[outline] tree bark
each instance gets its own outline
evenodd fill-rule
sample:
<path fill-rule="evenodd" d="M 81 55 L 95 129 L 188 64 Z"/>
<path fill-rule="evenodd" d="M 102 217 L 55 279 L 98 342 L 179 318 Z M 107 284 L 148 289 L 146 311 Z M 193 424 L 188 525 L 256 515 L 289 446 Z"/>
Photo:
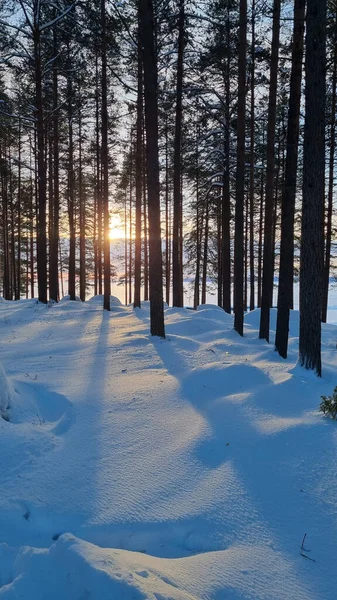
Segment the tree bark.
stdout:
<path fill-rule="evenodd" d="M 322 305 L 322 322 L 326 323 L 327 319 L 329 285 L 332 238 L 332 226 L 333 204 L 334 173 L 335 163 L 335 156 L 336 142 L 335 138 L 336 132 L 336 97 L 337 75 L 337 17 L 335 14 L 334 54 L 333 61 L 332 90 L 331 113 L 330 136 L 329 169 L 328 183 L 327 216 L 326 231 L 325 252 L 323 278 Z"/>
<path fill-rule="evenodd" d="M 52 206 L 53 216 L 51 232 L 50 247 L 50 268 L 49 277 L 50 299 L 57 302 L 59 298 L 58 265 L 59 231 L 59 126 L 58 103 L 58 75 L 57 66 L 54 60 L 53 69 L 53 156 L 53 195 Z M 54 57 L 56 57 L 58 48 L 56 30 L 53 31 L 53 51 Z"/>
<path fill-rule="evenodd" d="M 163 302 L 162 259 L 160 216 L 159 164 L 158 135 L 158 105 L 157 96 L 158 92 L 157 71 L 157 59 L 154 41 L 154 17 L 152 0 L 139 0 L 139 16 L 141 27 L 141 36 L 143 52 L 145 112 L 147 173 L 147 181 L 149 216 L 149 274 L 151 335 L 165 338 Z"/>
<path fill-rule="evenodd" d="M 104 224 L 104 299 L 103 306 L 105 310 L 110 311 L 111 279 L 110 250 L 109 194 L 108 154 L 108 122 L 107 99 L 107 70 L 106 41 L 106 15 L 105 0 L 101 0 L 101 18 L 102 38 L 101 43 L 102 79 L 101 83 L 102 97 L 102 156 L 103 182 L 102 186 L 103 202 Z"/>
<path fill-rule="evenodd" d="M 252 13 L 251 24 L 252 30 L 251 34 L 252 38 L 251 57 L 251 70 L 250 74 L 251 78 L 250 118 L 250 170 L 249 193 L 249 248 L 250 280 L 250 294 L 249 307 L 250 311 L 255 310 L 255 267 L 254 244 L 254 178 L 255 172 L 254 165 L 255 131 L 255 0 L 252 0 Z"/>
<path fill-rule="evenodd" d="M 47 304 L 47 250 L 46 227 L 46 205 L 47 201 L 46 186 L 45 144 L 45 134 L 42 87 L 41 41 L 40 26 L 39 20 L 40 16 L 40 11 L 34 11 L 34 26 L 33 30 L 34 50 L 35 90 L 36 123 L 37 139 L 37 159 L 38 181 L 38 217 L 37 240 L 37 268 L 38 290 L 38 298 L 40 302 Z"/>
<path fill-rule="evenodd" d="M 68 292 L 71 300 L 76 301 L 75 275 L 76 271 L 76 241 L 75 218 L 75 184 L 74 161 L 73 121 L 73 97 L 72 75 L 71 72 L 68 76 L 67 86 L 68 106 L 68 207 L 69 229 L 69 256 L 68 279 Z M 68 44 L 68 64 L 71 65 L 70 53 L 70 49 Z"/>
<path fill-rule="evenodd" d="M 183 267 L 182 244 L 182 193 L 181 178 L 182 170 L 181 166 L 182 162 L 181 152 L 182 140 L 182 116 L 183 66 L 184 38 L 184 27 L 185 21 L 184 4 L 184 0 L 179 0 L 179 21 L 177 74 L 176 97 L 175 133 L 174 146 L 174 170 L 173 193 L 173 261 L 172 265 L 173 269 L 173 306 L 183 307 Z"/>
<path fill-rule="evenodd" d="M 295 0 L 294 13 L 294 22 L 291 77 L 287 130 L 287 147 L 284 180 L 282 193 L 281 216 L 281 233 L 279 277 L 275 347 L 281 357 L 287 358 L 289 327 L 289 317 L 292 304 L 293 275 L 294 267 L 294 225 L 296 190 L 298 155 L 299 127 L 303 52 L 305 5 L 305 0 Z"/>
<path fill-rule="evenodd" d="M 137 90 L 137 113 L 136 136 L 136 155 L 135 159 L 136 177 L 136 207 L 135 205 L 136 217 L 135 248 L 134 275 L 134 308 L 141 307 L 141 241 L 142 234 L 141 230 L 142 224 L 142 176 L 143 168 L 142 145 L 143 104 L 143 83 L 142 60 L 142 52 L 140 34 L 138 30 L 138 36 L 137 77 L 138 81 Z"/>
<path fill-rule="evenodd" d="M 274 0 L 273 7 L 273 26 L 271 56 L 269 92 L 268 118 L 267 135 L 267 156 L 266 179 L 265 209 L 264 232 L 263 263 L 262 286 L 261 312 L 259 338 L 264 339 L 269 343 L 270 310 L 272 302 L 273 286 L 273 223 L 274 189 L 275 149 L 276 102 L 277 96 L 277 83 L 279 48 L 280 26 L 280 10 L 281 0 Z"/>
<path fill-rule="evenodd" d="M 321 377 L 321 325 L 323 250 L 323 217 L 324 195 L 325 165 L 325 118 L 326 84 L 325 80 L 326 68 L 326 13 L 327 5 L 326 0 L 307 0 L 307 21 L 306 42 L 305 75 L 306 86 L 305 93 L 305 113 L 303 163 L 303 193 L 302 216 L 301 256 L 300 267 L 300 323 L 299 346 L 299 362 L 301 366 L 314 371 Z"/>
<path fill-rule="evenodd" d="M 235 226 L 234 255 L 234 329 L 243 337 L 244 317 L 243 301 L 244 285 L 244 201 L 245 179 L 245 117 L 246 109 L 245 105 L 246 93 L 246 61 L 247 29 L 247 0 L 240 0 L 240 20 L 239 43 L 239 71 L 238 98 L 237 153 L 236 189 Z"/>

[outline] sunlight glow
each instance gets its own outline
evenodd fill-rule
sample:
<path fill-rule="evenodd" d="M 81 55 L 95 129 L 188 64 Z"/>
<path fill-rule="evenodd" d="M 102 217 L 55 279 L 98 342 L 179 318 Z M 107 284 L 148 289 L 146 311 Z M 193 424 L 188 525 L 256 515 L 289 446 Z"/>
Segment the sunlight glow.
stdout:
<path fill-rule="evenodd" d="M 118 240 L 123 239 L 125 238 L 124 227 L 120 215 L 116 214 L 115 214 L 111 216 L 110 221 L 110 240 Z"/>

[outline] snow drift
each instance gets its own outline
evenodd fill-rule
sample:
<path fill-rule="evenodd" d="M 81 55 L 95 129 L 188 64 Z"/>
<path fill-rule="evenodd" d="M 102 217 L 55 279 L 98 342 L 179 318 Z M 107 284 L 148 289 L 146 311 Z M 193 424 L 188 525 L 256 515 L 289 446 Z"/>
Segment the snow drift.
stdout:
<path fill-rule="evenodd" d="M 165 308 L 167 339 L 153 339 L 149 334 L 149 303 L 138 310 L 117 305 L 110 313 L 102 310 L 101 298 L 86 303 L 66 302 L 49 307 L 24 303 L 0 303 L 1 349 L 0 360 L 11 376 L 16 392 L 10 427 L 2 421 L 0 447 L 0 599 L 46 600 L 140 600 L 330 600 L 336 596 L 335 554 L 337 545 L 337 424 L 318 413 L 320 396 L 330 394 L 337 383 L 336 325 L 324 325 L 322 338 L 323 374 L 321 381 L 296 365 L 298 353 L 298 312 L 291 316 L 288 360 L 280 360 L 273 347 L 258 339 L 259 310 L 247 315 L 243 339 L 233 331 L 233 317 L 214 307 L 205 305 L 193 310 Z M 12 390 L 5 377 L 6 390 Z"/>

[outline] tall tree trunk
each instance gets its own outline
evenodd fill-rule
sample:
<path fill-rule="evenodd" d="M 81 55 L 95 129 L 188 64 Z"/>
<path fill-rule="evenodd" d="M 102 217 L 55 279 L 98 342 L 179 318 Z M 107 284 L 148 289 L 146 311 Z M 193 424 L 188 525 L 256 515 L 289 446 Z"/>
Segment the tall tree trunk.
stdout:
<path fill-rule="evenodd" d="M 15 293 L 16 274 L 15 255 L 15 236 L 14 213 L 14 202 L 13 175 L 12 166 L 11 145 L 9 140 L 8 155 L 9 181 L 8 200 L 8 204 L 9 212 L 8 216 L 9 222 L 9 230 L 8 245 L 9 249 L 8 253 L 9 259 L 9 265 L 10 299 L 13 300 L 13 293 Z"/>
<path fill-rule="evenodd" d="M 182 244 L 182 184 L 181 186 L 182 162 L 181 150 L 182 142 L 182 119 L 183 115 L 182 110 L 183 72 L 184 34 L 185 19 L 184 6 L 184 0 L 179 0 L 179 21 L 177 75 L 176 98 L 175 132 L 174 147 L 174 170 L 173 193 L 173 265 L 173 306 L 183 307 L 183 267 Z"/>
<path fill-rule="evenodd" d="M 94 203 L 93 226 L 93 235 L 94 257 L 94 296 L 98 295 L 98 250 L 97 229 L 97 212 L 98 208 L 97 207 L 98 203 L 96 183 L 95 178 L 96 174 L 94 170 L 93 178 L 95 182 L 94 197 Z"/>
<path fill-rule="evenodd" d="M 217 303 L 220 308 L 223 304 L 222 293 L 223 289 L 222 284 L 222 277 L 223 273 L 222 266 L 222 250 L 223 246 L 222 233 L 222 207 L 219 202 L 216 207 L 217 233 Z"/>
<path fill-rule="evenodd" d="M 127 217 L 127 190 L 125 190 L 124 199 L 124 255 L 125 277 L 125 291 L 125 304 L 127 307 L 128 301 L 128 240 Z"/>
<path fill-rule="evenodd" d="M 8 240 L 9 236 L 8 227 L 8 195 L 7 184 L 6 145 L 4 144 L 3 150 L 0 155 L 0 158 L 2 158 L 4 165 L 3 173 L 1 173 L 2 211 L 2 216 L 3 236 L 2 234 L 3 242 L 3 295 L 6 300 L 10 300 L 10 294 L 9 290 L 10 286 L 9 275 L 9 249 Z"/>
<path fill-rule="evenodd" d="M 224 159 L 224 167 L 222 196 L 222 285 L 223 287 L 222 292 L 223 308 L 227 313 L 231 314 L 231 249 L 230 244 L 231 240 L 230 229 L 231 212 L 230 193 L 230 69 L 231 53 L 228 51 L 224 81 L 225 87 L 225 99 L 226 104 L 225 111 Z M 226 42 L 228 49 L 230 46 L 231 26 L 229 12 L 229 3 L 227 9 L 228 11 L 226 25 Z"/>
<path fill-rule="evenodd" d="M 197 162 L 196 171 L 196 268 L 194 286 L 194 309 L 196 310 L 199 304 L 200 298 L 200 277 L 201 255 L 202 230 L 200 220 L 200 209 L 199 186 L 199 148 L 200 128 L 199 121 L 197 126 L 196 145 L 196 164 Z"/>
<path fill-rule="evenodd" d="M 79 270 L 80 280 L 79 284 L 80 290 L 80 300 L 84 303 L 86 292 L 86 225 L 85 202 L 83 180 L 82 150 L 82 120 L 81 97 L 81 92 L 79 95 L 79 154 L 78 177 L 79 207 L 80 242 L 79 243 L 79 260 L 80 272 Z"/>
<path fill-rule="evenodd" d="M 273 26 L 271 56 L 269 94 L 267 137 L 267 156 L 266 179 L 265 211 L 264 230 L 263 266 L 262 285 L 261 312 L 259 338 L 264 339 L 269 343 L 270 312 L 273 289 L 273 237 L 272 233 L 273 223 L 274 191 L 275 145 L 276 110 L 278 65 L 279 51 L 280 23 L 280 8 L 281 0 L 274 0 L 273 7 Z"/>
<path fill-rule="evenodd" d="M 154 42 L 154 20 L 152 0 L 139 0 L 139 16 L 141 28 L 141 36 L 143 51 L 145 112 L 146 140 L 147 178 L 149 217 L 149 270 L 151 335 L 165 337 L 163 302 L 162 259 L 160 216 L 159 162 L 158 137 L 158 111 L 157 96 L 158 92 L 157 71 L 157 59 Z"/>
<path fill-rule="evenodd" d="M 142 174 L 143 168 L 142 145 L 143 104 L 143 84 L 142 61 L 142 49 L 139 29 L 138 36 L 137 77 L 138 81 L 137 90 L 137 113 L 136 136 L 136 155 L 135 159 L 136 179 L 136 204 L 135 209 L 136 215 L 135 248 L 134 273 L 134 308 L 141 308 L 141 264 L 142 210 Z"/>
<path fill-rule="evenodd" d="M 203 256 L 202 282 L 201 304 L 206 304 L 207 290 L 207 276 L 208 254 L 208 248 L 209 226 L 209 203 L 208 196 L 206 200 L 205 223 L 204 241 Z"/>
<path fill-rule="evenodd" d="M 235 234 L 234 247 L 234 329 L 243 337 L 244 315 L 243 305 L 244 281 L 244 201 L 245 179 L 245 122 L 246 78 L 246 57 L 247 35 L 247 0 L 240 0 L 240 20 L 239 43 L 238 107 L 237 134 L 237 157 L 236 180 Z"/>
<path fill-rule="evenodd" d="M 257 305 L 259 309 L 261 307 L 262 285 L 262 264 L 263 242 L 263 227 L 264 205 L 264 166 L 262 166 L 261 173 L 260 197 L 259 214 L 259 227 L 258 250 L 258 262 L 257 285 Z"/>
<path fill-rule="evenodd" d="M 166 115 L 165 138 L 165 282 L 166 302 L 168 306 L 170 302 L 170 277 L 171 273 L 170 254 L 170 215 L 169 192 L 169 159 L 168 136 L 168 119 Z"/>
<path fill-rule="evenodd" d="M 18 158 L 19 162 L 18 167 L 18 236 L 17 243 L 18 247 L 17 252 L 17 280 L 16 289 L 15 300 L 19 300 L 21 293 L 21 230 L 22 226 L 21 217 L 21 119 L 19 119 L 18 130 Z"/>
<path fill-rule="evenodd" d="M 76 301 L 76 289 L 75 285 L 76 269 L 76 240 L 75 217 L 75 183 L 74 160 L 73 122 L 73 97 L 72 74 L 70 73 L 68 77 L 67 87 L 68 105 L 68 207 L 69 229 L 69 256 L 68 279 L 68 292 L 71 300 Z M 68 44 L 68 64 L 71 65 L 70 54 L 70 49 Z"/>
<path fill-rule="evenodd" d="M 255 0 L 252 0 L 251 34 L 252 38 L 251 53 L 251 70 L 250 74 L 251 78 L 250 127 L 250 170 L 249 193 L 249 253 L 250 275 L 250 296 L 249 305 L 250 311 L 255 310 L 255 267 L 254 244 L 254 176 L 255 172 L 254 165 L 255 129 Z"/>
<path fill-rule="evenodd" d="M 29 222 L 30 220 L 29 229 L 29 246 L 30 268 L 30 292 L 31 298 L 34 298 L 35 292 L 34 286 L 35 286 L 34 260 L 34 194 L 33 190 L 32 167 L 32 145 L 30 142 L 30 176 L 29 199 Z"/>
<path fill-rule="evenodd" d="M 95 65 L 95 119 L 96 141 L 96 187 L 97 209 L 97 260 L 98 282 L 98 294 L 102 296 L 103 288 L 102 263 L 102 230 L 103 212 L 102 199 L 101 176 L 101 159 L 100 136 L 99 107 L 99 81 L 98 58 L 98 49 L 96 50 Z"/>
<path fill-rule="evenodd" d="M 50 244 L 50 267 L 49 278 L 50 296 L 51 300 L 57 302 L 59 298 L 58 265 L 59 233 L 59 126 L 58 103 L 58 75 L 56 62 L 53 65 L 53 200 L 52 204 L 53 216 Z M 56 30 L 53 31 L 53 47 L 54 55 L 56 58 L 58 46 L 56 34 Z"/>
<path fill-rule="evenodd" d="M 284 180 L 282 193 L 281 216 L 281 233 L 279 277 L 275 347 L 281 357 L 286 358 L 288 346 L 289 318 L 292 301 L 294 261 L 294 225 L 296 190 L 298 154 L 299 128 L 303 52 L 305 5 L 305 0 L 295 0 L 294 13 L 294 22 L 292 60 L 286 146 L 287 146 Z"/>
<path fill-rule="evenodd" d="M 147 301 L 149 300 L 149 271 L 148 248 L 148 213 L 147 194 L 146 187 L 147 189 L 146 174 L 146 160 L 145 151 L 144 136 L 143 139 L 143 153 L 144 157 L 143 166 L 143 210 L 144 232 L 143 247 L 144 259 L 144 300 Z"/>
<path fill-rule="evenodd" d="M 302 217 L 301 255 L 300 268 L 300 323 L 299 346 L 299 363 L 306 368 L 315 371 L 317 375 L 321 377 L 321 326 L 323 251 L 323 218 L 325 167 L 325 118 L 326 84 L 325 80 L 326 66 L 326 13 L 327 5 L 326 0 L 307 0 L 307 11 L 306 51 L 305 64 L 305 112 L 304 135 L 303 164 L 303 194 Z"/>
<path fill-rule="evenodd" d="M 64 288 L 63 269 L 63 261 L 61 245 L 61 241 L 59 238 L 59 260 L 60 272 L 61 290 L 61 297 L 63 298 L 65 294 L 64 293 Z"/>
<path fill-rule="evenodd" d="M 128 270 L 129 286 L 129 305 L 132 301 L 132 274 L 133 244 L 133 238 L 132 234 L 133 230 L 132 211 L 133 185 L 133 142 L 132 129 L 131 127 L 130 146 L 130 166 L 129 189 L 129 266 Z"/>
<path fill-rule="evenodd" d="M 245 203 L 244 226 L 244 310 L 246 313 L 248 306 L 248 245 L 249 237 L 248 239 L 249 224 L 248 220 L 249 214 L 249 198 L 246 194 Z"/>
<path fill-rule="evenodd" d="M 111 282 L 110 247 L 110 234 L 109 211 L 109 185 L 108 162 L 108 122 L 107 99 L 107 64 L 106 47 L 107 43 L 106 36 L 106 15 L 105 0 L 101 0 L 101 18 L 102 38 L 101 42 L 102 80 L 102 153 L 103 183 L 102 187 L 103 197 L 104 227 L 104 309 L 110 311 Z"/>
<path fill-rule="evenodd" d="M 332 87 L 331 115 L 330 134 L 329 172 L 328 183 L 327 221 L 326 226 L 325 256 L 324 261 L 322 299 L 322 322 L 326 323 L 327 318 L 329 286 L 332 234 L 333 197 L 334 179 L 335 156 L 336 142 L 335 138 L 336 132 L 336 97 L 337 75 L 337 16 L 335 15 L 334 50 L 333 64 Z"/>
<path fill-rule="evenodd" d="M 41 36 L 39 19 L 40 17 L 39 9 L 34 15 L 34 27 L 33 31 L 34 49 L 35 90 L 36 123 L 37 139 L 37 159 L 38 181 L 38 220 L 37 243 L 37 267 L 38 289 L 38 298 L 40 302 L 47 304 L 47 251 L 46 228 L 46 205 L 47 201 L 46 186 L 45 144 L 45 132 L 43 106 L 42 83 L 41 44 Z"/>

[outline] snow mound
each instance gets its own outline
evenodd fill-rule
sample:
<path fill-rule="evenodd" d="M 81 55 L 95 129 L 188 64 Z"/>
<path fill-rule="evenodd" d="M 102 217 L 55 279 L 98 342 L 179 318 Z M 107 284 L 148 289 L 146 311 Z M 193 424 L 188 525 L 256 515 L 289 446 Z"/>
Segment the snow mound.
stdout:
<path fill-rule="evenodd" d="M 260 308 L 247 312 L 244 317 L 245 325 L 250 325 L 253 330 L 259 330 L 260 322 L 261 309 Z M 290 336 L 298 336 L 299 330 L 299 311 L 295 310 L 291 310 L 290 313 L 289 328 L 290 326 Z M 270 310 L 270 331 L 276 331 L 277 311 L 278 309 L 274 308 Z"/>
<path fill-rule="evenodd" d="M 7 412 L 11 405 L 14 393 L 14 391 L 7 377 L 3 368 L 0 363 L 0 417 L 7 419 Z"/>
<path fill-rule="evenodd" d="M 12 549 L 5 545 L 1 553 L 3 559 L 0 568 L 0 579 L 4 584 L 0 591 L 0 597 L 8 600 L 20 598 L 24 600 L 52 600 L 103 599 L 111 598 L 129 600 L 192 600 L 193 596 L 178 589 L 159 575 L 137 564 L 137 555 L 142 563 L 143 556 L 124 551 L 103 549 L 78 539 L 69 534 L 64 534 L 48 550 L 22 547 L 15 558 Z"/>
<path fill-rule="evenodd" d="M 220 307 L 216 305 L 204 304 L 197 307 L 198 314 L 203 316 L 204 318 L 217 321 L 220 320 L 227 324 L 233 325 L 233 315 L 227 313 Z"/>
<path fill-rule="evenodd" d="M 93 296 L 87 301 L 89 304 L 102 305 L 103 307 L 103 302 L 104 296 L 102 295 L 95 295 L 97 296 Z M 110 295 L 110 307 L 121 307 L 122 305 L 121 301 L 115 296 Z"/>

